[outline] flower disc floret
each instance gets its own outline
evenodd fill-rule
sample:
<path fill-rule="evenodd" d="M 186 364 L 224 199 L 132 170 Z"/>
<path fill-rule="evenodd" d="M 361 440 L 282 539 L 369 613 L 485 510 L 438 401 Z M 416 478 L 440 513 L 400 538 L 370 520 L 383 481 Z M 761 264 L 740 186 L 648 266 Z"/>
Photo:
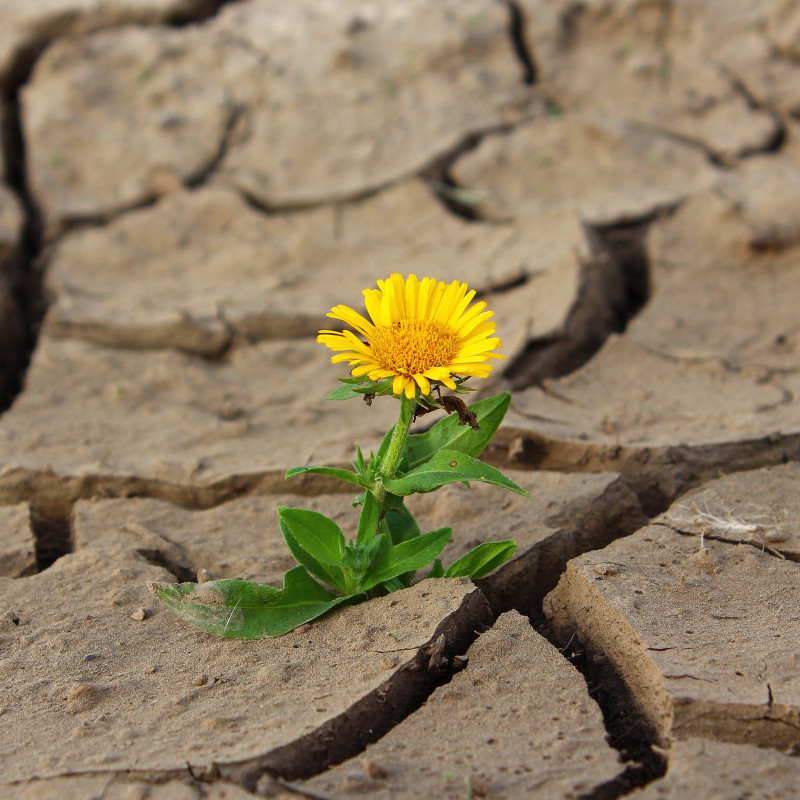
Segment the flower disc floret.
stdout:
<path fill-rule="evenodd" d="M 456 281 L 449 284 L 426 277 L 420 281 L 413 273 L 405 280 L 401 274 L 392 274 L 388 280 L 378 280 L 378 288 L 363 291 L 369 319 L 349 307 L 341 305 L 334 307 L 327 316 L 343 321 L 356 331 L 321 330 L 317 340 L 338 353 L 332 357 L 332 362 L 349 362 L 353 377 L 367 376 L 371 381 L 392 378 L 392 390 L 395 395 L 405 394 L 409 399 L 415 397 L 418 391 L 429 396 L 433 384 L 441 384 L 455 390 L 454 376 L 486 378 L 492 369 L 491 359 L 504 357 L 492 351 L 501 347 L 500 339 L 494 336 L 496 326 L 491 320 L 493 314 L 483 301 L 471 304 L 476 292 L 468 290 L 467 284 Z"/>

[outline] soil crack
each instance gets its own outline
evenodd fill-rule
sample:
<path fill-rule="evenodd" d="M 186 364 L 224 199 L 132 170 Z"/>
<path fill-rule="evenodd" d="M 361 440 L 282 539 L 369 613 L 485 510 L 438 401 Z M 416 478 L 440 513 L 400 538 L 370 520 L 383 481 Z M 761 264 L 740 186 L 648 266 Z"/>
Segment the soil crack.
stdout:
<path fill-rule="evenodd" d="M 514 0 L 506 0 L 510 15 L 510 25 L 509 32 L 514 51 L 522 67 L 523 75 L 522 80 L 525 85 L 537 84 L 539 71 L 534 54 L 526 33 L 526 18 L 522 7 Z"/>
<path fill-rule="evenodd" d="M 9 277 L 14 284 L 14 297 L 20 320 L 20 334 L 15 348 L 7 347 L 3 357 L 6 373 L 0 381 L 0 414 L 9 408 L 17 394 L 21 391 L 27 369 L 38 338 L 39 331 L 46 307 L 43 284 L 46 257 L 42 245 L 42 216 L 27 184 L 25 139 L 22 124 L 18 91 L 15 87 L 0 98 L 2 128 L 0 132 L 0 145 L 6 168 L 5 180 L 20 202 L 24 213 L 24 222 L 18 266 Z"/>
<path fill-rule="evenodd" d="M 518 391 L 533 386 L 542 386 L 545 379 L 562 377 L 575 371 L 588 362 L 600 349 L 611 334 L 624 331 L 628 323 L 644 306 L 649 298 L 651 265 L 645 241 L 649 225 L 660 215 L 670 211 L 662 211 L 639 219 L 604 227 L 584 225 L 593 257 L 583 265 L 577 297 L 560 331 L 531 340 L 520 354 L 507 367 L 503 376 L 510 389 Z"/>

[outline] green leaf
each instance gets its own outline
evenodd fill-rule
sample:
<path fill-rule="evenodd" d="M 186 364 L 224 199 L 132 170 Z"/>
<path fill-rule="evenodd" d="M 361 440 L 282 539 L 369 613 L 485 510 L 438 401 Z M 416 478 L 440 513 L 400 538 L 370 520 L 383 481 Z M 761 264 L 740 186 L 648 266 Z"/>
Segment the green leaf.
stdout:
<path fill-rule="evenodd" d="M 340 564 L 345 545 L 343 533 L 335 522 L 319 512 L 303 509 L 280 506 L 278 510 L 278 516 L 289 528 L 292 535 L 306 552 L 319 561 L 323 563 L 336 565 Z"/>
<path fill-rule="evenodd" d="M 349 585 L 341 564 L 344 551 L 344 537 L 336 523 L 319 513 L 307 510 L 279 507 L 278 512 L 279 524 L 288 548 L 297 562 L 313 575 L 343 594 L 350 594 Z"/>
<path fill-rule="evenodd" d="M 358 591 L 366 591 L 380 583 L 385 582 L 404 574 L 424 567 L 437 557 L 452 536 L 452 530 L 448 528 L 444 528 L 424 534 L 416 538 L 402 543 L 390 549 L 383 558 L 377 561 L 360 586 Z"/>
<path fill-rule="evenodd" d="M 405 469 L 412 469 L 421 465 L 442 449 L 451 450 L 477 457 L 491 440 L 502 421 L 510 405 L 511 396 L 508 392 L 476 402 L 469 409 L 477 415 L 480 427 L 477 431 L 465 425 L 460 425 L 457 415 L 453 413 L 440 420 L 425 433 L 409 435 L 406 440 Z"/>
<path fill-rule="evenodd" d="M 528 492 L 505 476 L 498 470 L 463 453 L 445 449 L 436 454 L 426 463 L 409 472 L 402 477 L 384 481 L 384 485 L 393 494 L 405 496 L 418 492 L 429 492 L 449 483 L 476 481 L 497 485 L 530 498 Z"/>
<path fill-rule="evenodd" d="M 326 399 L 331 400 L 345 400 L 363 396 L 354 391 L 352 386 L 348 385 L 344 385 L 339 387 L 338 387 L 328 394 Z"/>
<path fill-rule="evenodd" d="M 326 399 L 337 400 L 345 400 L 363 396 L 367 394 L 385 395 L 392 394 L 392 378 L 376 381 L 371 381 L 366 378 L 357 378 L 343 379 L 339 379 L 344 384 L 331 392 Z"/>
<path fill-rule="evenodd" d="M 379 510 L 376 500 L 371 492 L 366 492 L 364 498 L 360 516 L 356 541 L 356 545 L 363 545 L 374 537 L 377 531 L 379 519 Z"/>
<path fill-rule="evenodd" d="M 501 541 L 499 542 L 488 542 L 480 544 L 450 565 L 447 570 L 443 572 L 443 577 L 450 578 L 465 576 L 475 579 L 482 577 L 510 559 L 516 549 L 517 544 L 513 541 Z"/>
<path fill-rule="evenodd" d="M 385 510 L 384 521 L 388 527 L 392 543 L 396 545 L 419 536 L 421 531 L 414 517 L 405 505 L 402 497 L 387 492 L 385 503 Z"/>
<path fill-rule="evenodd" d="M 370 461 L 370 471 L 373 476 L 379 474 L 382 463 L 391 441 L 396 425 L 393 425 L 386 433 L 379 447 L 376 455 Z"/>
<path fill-rule="evenodd" d="M 406 588 L 407 588 L 406 583 L 403 582 L 398 576 L 387 581 L 383 581 L 383 586 L 389 594 L 390 593 Z"/>
<path fill-rule="evenodd" d="M 356 472 L 359 477 L 364 477 L 367 473 L 367 468 L 361 448 L 358 444 L 355 444 L 357 456 L 356 460 L 352 462 Z"/>
<path fill-rule="evenodd" d="M 314 581 L 300 565 L 285 573 L 283 588 L 279 589 L 247 581 L 226 579 L 199 584 L 191 583 L 174 584 L 164 583 L 149 583 L 149 587 L 165 605 L 185 620 L 209 632 L 229 638 L 249 639 L 280 636 L 344 603 L 353 601 L 352 597 L 337 597 Z"/>
<path fill-rule="evenodd" d="M 440 578 L 444 577 L 445 572 L 441 560 L 437 557 L 433 562 L 430 570 L 426 577 L 427 578 Z"/>
<path fill-rule="evenodd" d="M 311 466 L 307 467 L 295 467 L 288 470 L 285 475 L 286 480 L 299 475 L 308 473 L 325 475 L 337 478 L 349 483 L 365 488 L 369 485 L 366 480 L 351 470 L 338 468 L 326 467 Z"/>

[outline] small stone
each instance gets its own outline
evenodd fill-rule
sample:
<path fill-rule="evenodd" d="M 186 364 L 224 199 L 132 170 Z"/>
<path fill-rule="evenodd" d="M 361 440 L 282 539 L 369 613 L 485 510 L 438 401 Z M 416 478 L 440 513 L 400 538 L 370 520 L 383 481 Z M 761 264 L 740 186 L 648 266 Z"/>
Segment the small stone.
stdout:
<path fill-rule="evenodd" d="M 78 713 L 89 710 L 99 702 L 100 697 L 100 693 L 96 686 L 92 684 L 76 684 L 69 689 L 64 699 L 66 700 L 68 710 L 72 713 Z"/>
<path fill-rule="evenodd" d="M 383 780 L 387 778 L 388 774 L 385 768 L 376 762 L 366 758 L 362 760 L 362 768 L 364 773 L 374 780 Z"/>
<path fill-rule="evenodd" d="M 299 626 L 295 629 L 295 633 L 302 634 L 307 632 L 312 629 L 312 625 L 308 623 Z"/>
<path fill-rule="evenodd" d="M 201 686 L 206 685 L 209 681 L 209 677 L 206 673 L 202 673 L 195 676 L 192 682 L 193 686 Z"/>
<path fill-rule="evenodd" d="M 205 583 L 211 581 L 212 577 L 208 570 L 202 568 L 197 571 L 197 583 Z"/>
<path fill-rule="evenodd" d="M 602 577 L 611 576 L 616 575 L 618 571 L 616 566 L 612 564 L 607 563 L 603 563 L 594 565 L 594 570 L 596 574 Z"/>
<path fill-rule="evenodd" d="M 391 669 L 397 665 L 398 661 L 398 657 L 394 656 L 385 655 L 381 657 L 379 662 L 382 669 L 387 670 Z"/>
<path fill-rule="evenodd" d="M 141 621 L 145 620 L 147 616 L 147 612 L 144 608 L 140 607 L 133 612 L 130 616 L 131 619 L 135 621 Z"/>
<path fill-rule="evenodd" d="M 97 654 L 92 653 L 85 655 L 83 659 L 85 661 L 90 661 L 98 659 L 100 656 Z"/>

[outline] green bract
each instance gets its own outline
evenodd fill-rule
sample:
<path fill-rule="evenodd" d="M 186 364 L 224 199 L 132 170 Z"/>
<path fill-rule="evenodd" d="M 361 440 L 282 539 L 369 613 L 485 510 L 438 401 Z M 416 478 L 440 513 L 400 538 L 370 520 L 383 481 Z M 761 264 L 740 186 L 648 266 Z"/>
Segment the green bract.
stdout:
<path fill-rule="evenodd" d="M 278 509 L 278 520 L 286 545 L 299 565 L 285 573 L 283 589 L 239 580 L 221 580 L 198 584 L 150 583 L 150 587 L 178 616 L 210 632 L 231 638 L 253 638 L 281 635 L 343 604 L 353 603 L 408 587 L 419 570 L 429 566 L 427 578 L 482 577 L 511 558 L 517 545 L 511 541 L 482 543 L 444 569 L 439 557 L 453 534 L 449 527 L 423 533 L 403 499 L 416 492 L 430 492 L 450 483 L 486 482 L 526 496 L 527 492 L 493 467 L 477 459 L 498 428 L 511 402 L 508 392 L 465 406 L 452 398 L 426 396 L 417 401 L 401 395 L 400 419 L 387 433 L 376 452 L 365 458 L 359 447 L 352 470 L 320 466 L 290 468 L 287 478 L 311 472 L 337 478 L 361 489 L 355 504 L 361 511 L 349 539 L 333 520 L 315 511 L 285 507 Z M 374 381 L 349 377 L 329 398 L 338 400 L 392 394 L 392 380 Z M 442 407 L 449 413 L 423 434 L 408 434 L 415 411 L 423 413 Z M 458 383 L 456 393 L 467 391 Z"/>

